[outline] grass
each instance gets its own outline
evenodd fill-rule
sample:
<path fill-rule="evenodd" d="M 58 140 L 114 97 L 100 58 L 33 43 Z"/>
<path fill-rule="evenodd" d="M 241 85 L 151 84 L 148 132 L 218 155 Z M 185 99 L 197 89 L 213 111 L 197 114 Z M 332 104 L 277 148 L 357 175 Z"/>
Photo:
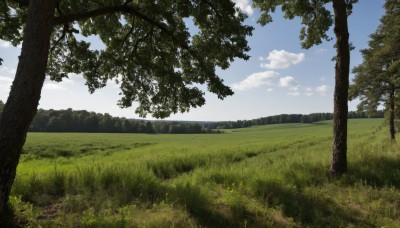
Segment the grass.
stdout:
<path fill-rule="evenodd" d="M 359 119 L 349 121 L 349 172 L 338 179 L 326 175 L 329 167 L 332 123 L 328 121 L 311 124 L 286 124 L 227 130 L 224 134 L 200 135 L 93 134 L 53 133 L 30 133 L 19 166 L 10 201 L 17 223 L 22 226 L 108 227 L 326 227 L 354 226 L 359 227 L 400 227 L 400 166 L 399 145 L 391 145 L 382 119 Z"/>

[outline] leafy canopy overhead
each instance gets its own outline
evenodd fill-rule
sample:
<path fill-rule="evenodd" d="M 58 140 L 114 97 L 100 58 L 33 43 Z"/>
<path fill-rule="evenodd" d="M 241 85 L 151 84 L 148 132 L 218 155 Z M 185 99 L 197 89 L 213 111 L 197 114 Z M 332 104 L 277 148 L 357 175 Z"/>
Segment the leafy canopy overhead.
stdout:
<path fill-rule="evenodd" d="M 358 97 L 361 101 L 357 109 L 364 111 L 375 112 L 380 105 L 384 104 L 388 105 L 390 101 L 389 98 L 391 93 L 397 92 L 400 88 L 400 34 L 399 30 L 400 12 L 400 3 L 396 0 L 387 0 L 385 4 L 386 13 L 381 19 L 381 23 L 375 33 L 370 35 L 369 47 L 361 51 L 363 58 L 363 63 L 353 69 L 355 77 L 350 88 L 349 100 L 352 100 Z"/>
<path fill-rule="evenodd" d="M 54 31 L 52 37 L 47 74 L 52 80 L 60 81 L 71 73 L 82 74 L 91 93 L 104 86 L 109 79 L 117 80 L 120 84 L 122 98 L 119 102 L 120 107 L 130 107 L 134 101 L 140 102 L 136 112 L 142 116 L 151 113 L 158 118 L 168 117 L 172 113 L 188 111 L 192 107 L 197 107 L 205 104 L 204 93 L 195 85 L 206 84 L 209 91 L 215 93 L 221 99 L 233 93 L 215 73 L 217 67 L 226 69 L 235 58 L 248 59 L 246 52 L 250 50 L 245 37 L 251 35 L 253 28 L 242 24 L 247 16 L 237 10 L 230 0 L 211 1 L 207 0 L 105 0 L 101 1 L 93 0 L 82 1 L 78 0 L 60 0 L 54 13 L 55 19 Z M 2 0 L 0 4 L 0 39 L 10 41 L 14 45 L 21 43 L 24 23 L 27 13 L 27 0 Z M 94 50 L 84 38 L 93 35 L 98 36 L 104 45 L 102 49 Z M 192 22 L 197 27 L 196 32 L 189 31 L 188 22 Z"/>
<path fill-rule="evenodd" d="M 308 49 L 315 45 L 321 44 L 323 40 L 328 40 L 332 39 L 327 34 L 327 32 L 333 23 L 333 17 L 331 12 L 326 6 L 333 0 L 253 0 L 255 6 L 261 10 L 261 15 L 258 21 L 260 24 L 265 25 L 273 21 L 271 14 L 275 12 L 276 8 L 280 7 L 286 19 L 292 19 L 296 17 L 300 17 L 303 26 L 300 32 L 300 38 L 302 47 Z M 346 0 L 347 14 L 350 15 L 352 11 L 352 5 L 359 0 Z"/>

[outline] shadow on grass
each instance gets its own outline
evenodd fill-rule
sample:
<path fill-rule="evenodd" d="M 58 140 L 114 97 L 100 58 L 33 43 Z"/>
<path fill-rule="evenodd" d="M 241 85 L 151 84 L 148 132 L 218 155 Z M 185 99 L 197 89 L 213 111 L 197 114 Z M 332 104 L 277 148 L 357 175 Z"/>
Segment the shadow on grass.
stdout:
<path fill-rule="evenodd" d="M 376 155 L 370 154 L 349 163 L 349 171 L 345 174 L 339 177 L 335 178 L 328 175 L 329 166 L 323 164 L 301 163 L 291 165 L 290 169 L 283 172 L 283 177 L 284 183 L 268 180 L 257 180 L 253 187 L 256 195 L 260 198 L 266 200 L 267 206 L 281 208 L 284 214 L 291 217 L 305 225 L 310 226 L 344 226 L 353 225 L 365 227 L 374 226 L 363 219 L 359 219 L 363 216 L 359 212 L 344 205 L 340 207 L 336 203 L 331 200 L 320 197 L 311 196 L 304 193 L 304 189 L 309 188 L 316 188 L 332 183 L 345 187 L 352 187 L 360 184 L 367 187 L 380 188 L 393 187 L 400 190 L 400 158 L 391 154 Z"/>
<path fill-rule="evenodd" d="M 212 209 L 212 205 L 211 201 L 206 194 L 202 191 L 200 187 L 188 183 L 178 185 L 174 188 L 170 188 L 171 197 L 171 201 L 172 201 L 184 207 L 197 221 L 202 227 L 234 227 L 233 221 L 231 221 L 219 211 Z"/>
<path fill-rule="evenodd" d="M 361 220 L 357 218 L 359 213 L 359 212 L 349 209 L 344 210 L 331 200 L 327 199 L 322 196 L 314 197 L 316 196 L 310 196 L 300 191 L 282 184 L 277 181 L 272 181 L 256 180 L 254 188 L 255 193 L 261 200 L 265 200 L 268 207 L 276 207 L 281 209 L 285 216 L 291 217 L 298 222 L 305 226 L 318 227 L 343 227 L 355 225 L 362 227 L 372 227 L 373 225 Z"/>
<path fill-rule="evenodd" d="M 0 214 L 0 227 L 11 227 L 9 228 L 18 227 L 24 227 L 23 224 L 18 224 L 18 222 L 15 217 L 14 211 L 8 206 L 7 205 L 2 214 Z"/>
<path fill-rule="evenodd" d="M 388 187 L 395 187 L 396 189 L 400 189 L 400 158 L 392 158 L 384 156 L 369 156 L 359 161 L 349 164 L 349 170 L 347 174 L 343 176 L 341 181 L 343 184 L 347 184 L 351 185 L 357 182 L 361 182 L 366 185 L 377 188 Z"/>
<path fill-rule="evenodd" d="M 342 186 L 352 186 L 359 183 L 376 188 L 391 187 L 395 187 L 396 189 L 400 189 L 400 158 L 386 156 L 371 155 L 355 161 L 351 161 L 348 165 L 348 172 L 341 176 L 336 178 L 331 177 L 328 173 L 329 167 L 325 165 L 319 164 L 304 163 L 302 164 L 292 164 L 291 169 L 284 172 L 284 180 L 299 189 L 306 187 L 318 186 L 335 181 Z"/>

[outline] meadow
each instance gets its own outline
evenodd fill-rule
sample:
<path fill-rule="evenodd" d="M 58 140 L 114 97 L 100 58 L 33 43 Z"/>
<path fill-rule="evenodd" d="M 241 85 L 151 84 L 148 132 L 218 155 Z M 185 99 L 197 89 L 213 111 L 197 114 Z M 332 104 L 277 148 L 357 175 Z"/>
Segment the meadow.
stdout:
<path fill-rule="evenodd" d="M 349 136 L 348 149 L 349 173 L 335 179 L 328 174 L 332 132 L 332 121 L 325 121 L 308 124 L 282 124 L 227 130 L 222 134 L 169 135 L 157 134 L 29 133 L 20 162 L 10 201 L 17 222 L 20 226 L 65 227 L 304 227 L 400 227 L 400 149 L 398 144 L 391 145 L 383 119 L 349 119 Z"/>

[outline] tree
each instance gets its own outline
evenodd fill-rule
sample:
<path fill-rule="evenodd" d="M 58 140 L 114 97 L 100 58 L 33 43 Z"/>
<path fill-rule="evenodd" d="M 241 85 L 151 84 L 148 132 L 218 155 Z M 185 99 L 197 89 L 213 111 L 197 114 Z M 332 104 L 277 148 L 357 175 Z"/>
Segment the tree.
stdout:
<path fill-rule="evenodd" d="M 4 108 L 4 104 L 3 101 L 0 100 L 0 117 L 1 119 L 3 108 Z"/>
<path fill-rule="evenodd" d="M 1 0 L 0 5 L 0 39 L 9 41 L 14 45 L 22 44 L 21 54 L 13 84 L 0 121 L 0 213 L 5 207 L 16 172 L 16 168 L 29 126 L 36 113 L 44 80 L 47 74 L 52 80 L 60 81 L 71 73 L 82 73 L 90 92 L 102 87 L 110 80 L 119 80 L 122 98 L 119 102 L 120 107 L 128 107 L 135 101 L 140 102 L 136 112 L 143 116 L 150 113 L 157 118 L 167 117 L 172 113 L 188 111 L 192 107 L 202 106 L 205 102 L 204 92 L 192 84 L 206 84 L 209 91 L 216 94 L 221 99 L 234 93 L 216 74 L 216 68 L 226 69 L 235 58 L 249 59 L 245 53 L 249 50 L 246 38 L 252 31 L 251 27 L 243 25 L 245 15 L 238 11 L 230 0 L 211 1 L 207 0 L 166 0 L 160 1 L 106 0 L 102 1 L 54 0 Z M 76 37 L 78 33 L 84 36 L 97 35 L 104 44 L 104 49 L 94 50 L 87 42 Z M 185 23 L 191 19 L 199 31 L 195 34 L 191 34 Z"/>
<path fill-rule="evenodd" d="M 375 113 L 379 105 L 383 102 L 389 114 L 389 130 L 391 141 L 395 143 L 395 127 L 394 123 L 395 115 L 395 100 L 396 94 L 400 89 L 400 35 L 399 31 L 400 13 L 400 2 L 393 0 L 387 0 L 385 4 L 386 13 L 381 19 L 381 23 L 375 33 L 370 36 L 369 47 L 361 51 L 363 58 L 363 63 L 353 69 L 355 77 L 350 88 L 349 100 L 359 97 L 361 101 L 358 107 L 359 110 L 371 113 Z"/>
<path fill-rule="evenodd" d="M 347 171 L 347 124 L 348 106 L 347 102 L 349 82 L 350 53 L 349 36 L 347 19 L 351 12 L 353 4 L 359 0 L 286 0 L 275 1 L 261 0 L 253 0 L 255 6 L 259 8 L 262 13 L 258 21 L 263 25 L 273 21 L 271 14 L 275 11 L 276 7 L 280 6 L 285 18 L 292 19 L 295 17 L 301 17 L 303 26 L 300 36 L 302 47 L 307 49 L 313 46 L 322 43 L 323 40 L 330 40 L 329 36 L 326 34 L 329 28 L 334 24 L 334 31 L 336 38 L 336 43 L 335 45 L 337 53 L 335 57 L 336 62 L 335 71 L 334 107 L 333 130 L 332 157 L 330 171 L 331 175 L 339 175 Z M 327 8 L 329 2 L 332 2 L 333 10 L 333 16 Z"/>
<path fill-rule="evenodd" d="M 3 101 L 0 100 L 0 115 L 3 110 L 4 106 L 4 105 Z"/>
<path fill-rule="evenodd" d="M 149 121 L 147 121 L 145 125 L 145 133 L 146 133 L 150 134 L 155 133 L 153 126 L 153 124 Z"/>

